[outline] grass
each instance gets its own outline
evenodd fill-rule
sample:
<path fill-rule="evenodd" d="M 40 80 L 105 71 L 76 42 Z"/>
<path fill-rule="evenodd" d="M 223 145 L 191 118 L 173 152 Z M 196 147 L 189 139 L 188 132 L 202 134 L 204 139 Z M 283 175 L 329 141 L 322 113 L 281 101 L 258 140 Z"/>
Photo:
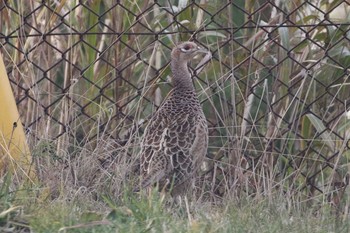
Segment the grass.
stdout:
<path fill-rule="evenodd" d="M 239 194 L 233 192 L 222 197 L 217 197 L 213 194 L 206 195 L 202 193 L 174 198 L 152 189 L 152 192 L 132 193 L 130 183 L 126 182 L 125 174 L 130 170 L 126 163 L 122 159 L 117 169 L 111 168 L 101 169 L 100 163 L 94 163 L 96 154 L 100 154 L 102 150 L 83 150 L 73 159 L 66 161 L 66 165 L 58 162 L 53 151 L 48 150 L 50 144 L 46 141 L 36 152 L 41 151 L 40 161 L 42 174 L 38 183 L 34 184 L 24 180 L 12 179 L 16 174 L 7 173 L 0 181 L 0 231 L 19 232 L 166 232 L 348 232 L 350 227 L 348 214 L 338 210 L 327 201 L 318 202 L 322 197 L 304 202 L 301 194 L 289 197 L 287 193 L 280 192 L 276 188 L 274 193 L 263 193 L 251 195 L 247 193 Z M 108 142 L 98 142 L 101 148 L 108 147 Z M 301 200 L 295 200 L 299 196 Z M 42 151 L 51 152 L 46 154 Z"/>
<path fill-rule="evenodd" d="M 349 220 L 342 221 L 341 216 L 334 215 L 330 206 L 313 207 L 301 204 L 289 208 L 285 199 L 279 195 L 272 202 L 265 198 L 258 199 L 250 197 L 242 198 L 238 200 L 225 199 L 219 205 L 209 201 L 189 200 L 185 198 L 175 200 L 157 192 L 149 194 L 137 195 L 126 192 L 119 198 L 115 198 L 101 190 L 99 198 L 93 198 L 84 190 L 76 190 L 73 196 L 69 194 L 63 194 L 57 199 L 46 199 L 39 196 L 46 191 L 26 188 L 12 192 L 5 193 L 2 189 L 1 197 L 0 228 L 4 233 L 6 229 L 12 232 L 62 232 L 199 232 L 348 232 L 350 227 Z"/>
<path fill-rule="evenodd" d="M 281 10 L 265 1 L 237 1 L 227 6 L 221 1 L 161 1 L 149 8 L 153 1 L 124 1 L 116 6 L 106 1 L 93 0 L 79 2 L 73 1 L 49 2 L 43 7 L 39 1 L 7 1 L 7 6 L 0 2 L 0 43 L 22 119 L 27 129 L 35 168 L 38 175 L 38 182 L 34 184 L 24 180 L 23 175 L 16 173 L 4 175 L 0 181 L 0 231 L 15 232 L 293 232 L 349 232 L 349 152 L 346 143 L 350 138 L 349 120 L 344 113 L 348 110 L 349 92 L 348 69 L 350 65 L 348 25 L 324 26 L 324 11 L 329 22 L 337 15 L 337 23 L 346 23 L 337 12 L 348 6 L 340 1 L 310 1 L 302 5 L 302 1 L 279 1 Z M 138 195 L 130 192 L 133 181 L 129 175 L 137 158 L 138 145 L 145 123 L 150 115 L 162 101 L 171 87 L 168 85 L 170 48 L 179 41 L 193 37 L 213 52 L 213 58 L 195 82 L 210 129 L 210 143 L 206 162 L 195 191 L 178 200 L 156 192 Z M 259 27 L 267 24 L 281 27 Z M 148 28 L 158 33 L 156 37 Z M 172 23 L 175 15 L 178 23 Z M 37 36 L 15 36 L 24 34 Z"/>
<path fill-rule="evenodd" d="M 293 195 L 283 193 L 281 189 L 275 188 L 273 193 L 256 193 L 252 195 L 231 190 L 224 197 L 219 197 L 212 193 L 195 192 L 179 198 L 170 197 L 169 194 L 160 193 L 155 190 L 149 193 L 132 193 L 126 174 L 130 171 L 127 160 L 119 159 L 118 164 L 101 169 L 100 163 L 95 162 L 97 155 L 113 153 L 110 147 L 111 142 L 100 140 L 98 149 L 88 150 L 87 146 L 68 161 L 62 162 L 57 161 L 56 153 L 50 146 L 50 142 L 43 142 L 34 151 L 33 157 L 39 160 L 40 167 L 39 182 L 34 184 L 24 180 L 13 179 L 20 174 L 7 173 L 0 181 L 0 231 L 19 232 L 168 232 L 348 232 L 350 227 L 348 214 L 340 211 L 328 201 L 321 202 L 318 200 L 327 199 L 327 195 L 306 201 L 301 192 Z"/>

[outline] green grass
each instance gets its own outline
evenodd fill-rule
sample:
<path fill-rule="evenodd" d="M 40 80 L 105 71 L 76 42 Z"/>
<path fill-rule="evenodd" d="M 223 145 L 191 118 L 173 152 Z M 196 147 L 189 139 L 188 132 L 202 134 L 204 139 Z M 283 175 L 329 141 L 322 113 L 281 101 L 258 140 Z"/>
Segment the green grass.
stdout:
<path fill-rule="evenodd" d="M 198 200 L 184 197 L 176 199 L 158 192 L 135 194 L 123 189 L 123 193 L 118 199 L 104 190 L 97 190 L 101 193 L 93 198 L 87 190 L 77 190 L 73 193 L 62 190 L 58 198 L 50 198 L 46 189 L 40 189 L 23 185 L 19 188 L 11 191 L 5 187 L 11 185 L 11 179 L 1 180 L 0 211 L 0 232 L 23 232 L 72 232 L 183 232 L 327 232 L 349 232 L 350 224 L 347 217 L 335 214 L 334 209 L 327 204 L 314 206 L 300 203 L 293 205 L 282 196 L 277 196 L 272 198 L 264 197 L 246 197 L 238 199 L 225 198 L 218 202 Z"/>

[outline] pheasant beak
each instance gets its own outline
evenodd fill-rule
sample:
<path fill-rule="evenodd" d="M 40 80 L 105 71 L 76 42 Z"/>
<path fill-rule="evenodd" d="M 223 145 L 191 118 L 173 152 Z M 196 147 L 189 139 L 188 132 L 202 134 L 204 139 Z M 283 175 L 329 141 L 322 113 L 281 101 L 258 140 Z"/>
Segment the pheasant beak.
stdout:
<path fill-rule="evenodd" d="M 208 50 L 204 48 L 202 48 L 198 46 L 197 49 L 197 51 L 195 52 L 200 53 L 208 53 Z"/>

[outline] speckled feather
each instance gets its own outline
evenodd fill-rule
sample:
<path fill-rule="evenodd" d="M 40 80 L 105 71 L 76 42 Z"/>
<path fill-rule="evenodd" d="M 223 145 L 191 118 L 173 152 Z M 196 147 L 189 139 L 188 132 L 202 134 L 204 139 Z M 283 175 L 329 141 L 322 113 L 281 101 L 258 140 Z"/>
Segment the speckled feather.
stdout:
<path fill-rule="evenodd" d="M 173 76 L 173 83 L 174 87 L 162 105 L 153 116 L 145 130 L 145 133 L 141 145 L 140 160 L 141 158 L 141 182 L 140 187 L 145 188 L 158 182 L 160 187 L 169 186 L 170 182 L 174 188 L 193 177 L 200 166 L 204 158 L 207 151 L 208 141 L 208 132 L 207 123 L 195 91 L 187 65 L 188 61 L 198 52 L 205 52 L 192 42 L 186 42 L 179 45 L 173 49 L 171 65 Z"/>

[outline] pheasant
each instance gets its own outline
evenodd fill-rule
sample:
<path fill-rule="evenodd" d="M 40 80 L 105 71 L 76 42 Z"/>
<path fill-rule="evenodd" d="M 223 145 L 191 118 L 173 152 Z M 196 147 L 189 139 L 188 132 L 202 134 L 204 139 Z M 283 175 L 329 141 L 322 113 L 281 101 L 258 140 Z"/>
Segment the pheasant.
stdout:
<path fill-rule="evenodd" d="M 208 51 L 201 48 L 193 42 L 184 42 L 175 47 L 172 51 L 171 56 L 171 70 L 173 75 L 172 80 L 173 88 L 161 106 L 151 119 L 145 130 L 144 136 L 142 140 L 140 153 L 141 183 L 133 190 L 138 191 L 158 183 L 160 188 L 173 188 L 172 191 L 181 188 L 175 192 L 182 194 L 188 185 L 198 171 L 207 151 L 208 141 L 208 131 L 207 122 L 196 93 L 194 87 L 188 66 L 188 62 L 198 53 L 208 53 Z"/>

